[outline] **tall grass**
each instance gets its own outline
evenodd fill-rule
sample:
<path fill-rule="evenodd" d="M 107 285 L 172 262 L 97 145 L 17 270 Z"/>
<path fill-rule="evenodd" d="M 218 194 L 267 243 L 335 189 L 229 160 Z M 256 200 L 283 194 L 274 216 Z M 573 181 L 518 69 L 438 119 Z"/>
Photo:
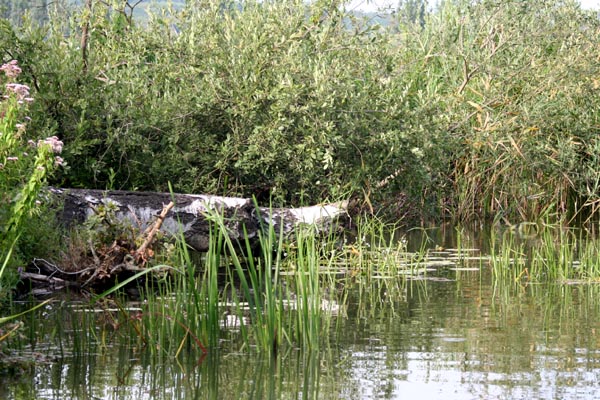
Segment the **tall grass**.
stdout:
<path fill-rule="evenodd" d="M 395 244 L 397 235 L 395 226 L 382 227 L 380 221 L 365 224 L 358 230 L 362 239 L 347 245 L 333 227 L 325 234 L 312 225 L 300 225 L 290 234 L 283 233 L 283 224 L 275 225 L 263 222 L 255 246 L 246 233 L 242 240 L 236 241 L 230 236 L 224 216 L 215 210 L 206 214 L 210 222 L 209 251 L 201 257 L 194 259 L 185 245 L 183 237 L 179 238 L 172 262 L 178 267 L 168 269 L 168 274 L 157 283 L 149 277 L 157 271 L 164 273 L 164 265 L 158 265 L 141 272 L 99 296 L 96 302 L 100 304 L 121 287 L 147 275 L 146 283 L 142 290 L 144 301 L 139 310 L 129 311 L 121 300 L 115 300 L 119 321 L 114 323 L 118 332 L 135 337 L 136 347 L 147 349 L 156 357 L 194 356 L 201 360 L 207 354 L 217 354 L 223 345 L 223 338 L 235 332 L 240 349 L 274 355 L 291 347 L 318 352 L 336 326 L 332 321 L 339 316 L 343 317 L 350 300 L 350 291 L 358 290 L 361 303 L 368 304 L 371 311 L 384 307 L 390 301 L 401 298 L 406 289 L 406 278 L 425 257 L 407 253 L 405 243 Z M 258 218 L 269 222 L 271 218 Z"/>
<path fill-rule="evenodd" d="M 287 344 L 304 348 L 318 349 L 323 336 L 322 328 L 331 314 L 324 309 L 322 298 L 338 302 L 338 292 L 332 289 L 333 279 L 321 276 L 321 265 L 328 262 L 328 257 L 321 250 L 321 243 L 315 232 L 309 229 L 305 232 L 301 229 L 293 235 L 294 249 L 286 259 L 283 253 L 285 237 L 283 231 L 275 232 L 273 225 L 265 224 L 259 232 L 258 247 L 253 248 L 247 234 L 241 243 L 231 239 L 222 214 L 212 212 L 206 216 L 211 222 L 209 251 L 195 263 L 181 237 L 174 261 L 179 267 L 170 269 L 170 276 L 156 288 L 148 286 L 143 289 L 146 297 L 143 311 L 129 315 L 126 323 L 139 338 L 140 344 L 160 356 L 179 356 L 183 351 L 196 353 L 201 357 L 207 352 L 218 352 L 224 327 L 230 325 L 239 330 L 243 349 L 255 348 L 262 352 L 274 354 Z M 282 267 L 287 270 L 286 279 L 281 278 Z M 116 287 L 102 294 L 101 298 L 115 291 Z M 139 278 L 141 273 L 130 279 Z M 153 272 L 147 269 L 144 274 Z"/>
<path fill-rule="evenodd" d="M 577 282 L 590 282 L 600 280 L 600 261 L 597 256 L 597 251 L 600 246 L 600 240 L 597 236 L 586 231 L 584 227 L 573 228 L 564 223 L 560 224 L 538 223 L 539 224 L 525 223 L 506 229 L 494 230 L 491 241 L 491 264 L 494 275 L 501 282 L 512 281 L 525 285 L 529 283 L 552 282 L 572 283 Z"/>
<path fill-rule="evenodd" d="M 301 228 L 296 235 L 296 243 L 297 247 L 293 264 L 294 269 L 294 290 L 296 298 L 296 311 L 295 332 L 297 337 L 300 341 L 308 344 L 310 348 L 318 349 L 321 336 L 321 319 L 322 313 L 324 289 L 320 283 L 322 276 L 320 272 L 321 264 L 321 258 L 318 253 L 315 234 Z"/>

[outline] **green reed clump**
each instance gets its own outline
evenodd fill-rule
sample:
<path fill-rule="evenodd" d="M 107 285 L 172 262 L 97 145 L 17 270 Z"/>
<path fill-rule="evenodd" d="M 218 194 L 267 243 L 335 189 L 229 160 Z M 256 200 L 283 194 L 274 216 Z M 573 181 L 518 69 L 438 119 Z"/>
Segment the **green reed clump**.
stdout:
<path fill-rule="evenodd" d="M 412 253 L 407 251 L 405 235 L 399 230 L 399 224 L 388 223 L 377 217 L 369 217 L 357 219 L 356 239 L 346 250 L 346 262 L 349 268 L 352 268 L 357 276 L 361 276 L 368 280 L 374 277 L 392 277 L 408 273 L 414 272 L 424 257 L 425 252 L 423 248 L 419 251 Z"/>
<path fill-rule="evenodd" d="M 511 230 L 501 232 L 492 232 L 490 239 L 490 263 L 495 279 L 500 282 L 518 281 L 526 272 L 526 263 L 525 246 Z"/>
<path fill-rule="evenodd" d="M 224 216 L 216 212 L 206 214 L 211 221 L 209 250 L 195 267 L 187 255 L 177 261 L 184 265 L 175 271 L 170 285 L 164 287 L 158 297 L 149 296 L 147 309 L 143 313 L 144 335 L 152 336 L 148 343 L 165 350 L 164 354 L 178 354 L 182 348 L 202 347 L 194 343 L 196 337 L 208 352 L 217 351 L 228 323 L 238 330 L 242 346 L 275 353 L 289 345 L 318 350 L 327 336 L 335 316 L 342 315 L 348 299 L 348 290 L 357 287 L 366 295 L 404 290 L 405 274 L 400 274 L 399 270 L 412 268 L 413 256 L 406 256 L 404 244 L 390 250 L 388 246 L 395 240 L 389 236 L 378 238 L 383 232 L 395 234 L 395 230 L 385 230 L 379 221 L 359 231 L 369 236 L 370 246 L 360 242 L 351 247 L 341 244 L 339 235 L 333 233 L 323 234 L 314 226 L 297 226 L 291 235 L 275 229 L 274 225 L 263 222 L 255 246 L 247 235 L 240 242 L 231 238 Z M 368 274 L 380 274 L 385 284 L 383 290 Z M 383 304 L 384 298 L 380 296 L 378 301 L 371 299 L 373 303 Z M 381 288 L 373 292 L 368 289 L 373 286 Z M 184 256 L 187 251 L 183 246 L 180 251 Z M 356 258 L 361 252 L 365 258 Z"/>
<path fill-rule="evenodd" d="M 307 344 L 309 348 L 318 349 L 321 341 L 321 334 L 322 316 L 325 315 L 323 308 L 324 292 L 325 288 L 321 281 L 326 278 L 321 271 L 323 261 L 316 243 L 318 239 L 315 233 L 309 228 L 297 230 L 295 237 L 296 248 L 293 256 L 288 265 L 293 268 L 293 283 L 288 278 L 288 283 L 292 283 L 295 307 L 294 333 L 295 339 Z"/>
<path fill-rule="evenodd" d="M 235 306 L 237 313 L 233 313 L 242 325 L 246 315 L 243 311 L 242 303 L 248 306 L 249 330 L 242 331 L 246 335 L 251 334 L 260 349 L 269 350 L 278 348 L 284 339 L 282 328 L 282 315 L 283 311 L 281 295 L 281 289 L 278 283 L 282 247 L 281 242 L 277 243 L 273 228 L 270 224 L 266 233 L 259 231 L 259 247 L 258 254 L 253 249 L 246 234 L 244 243 L 238 244 L 234 243 L 230 237 L 222 215 L 215 213 L 212 216 L 215 226 L 216 233 L 222 240 L 223 244 L 222 248 L 228 255 L 226 268 L 232 268 L 228 272 L 229 284 L 228 288 Z M 234 282 L 239 279 L 239 286 Z M 279 234 L 280 241 L 283 235 Z M 240 251 L 244 252 L 242 257 Z M 244 336 L 247 341 L 248 336 Z"/>
<path fill-rule="evenodd" d="M 600 261 L 598 257 L 600 253 L 600 239 L 594 237 L 592 238 L 581 239 L 577 247 L 578 263 L 574 263 L 573 267 L 576 271 L 580 271 L 583 278 L 595 281 L 600 281 Z"/>
<path fill-rule="evenodd" d="M 176 238 L 173 248 L 149 260 L 143 269 L 93 298 L 92 305 L 76 310 L 80 323 L 69 321 L 64 329 L 73 330 L 67 337 L 74 342 L 76 351 L 86 352 L 92 345 L 108 346 L 116 341 L 148 356 L 154 361 L 180 357 L 201 360 L 208 354 L 213 356 L 225 347 L 276 354 L 291 348 L 319 351 L 329 338 L 329 333 L 337 326 L 334 320 L 344 317 L 350 301 L 356 301 L 373 311 L 405 296 L 407 277 L 417 273 L 416 265 L 426 258 L 424 254 L 409 254 L 394 225 L 386 225 L 380 220 L 362 220 L 358 225 L 360 241 L 349 235 L 347 239 L 335 226 L 297 225 L 291 233 L 284 232 L 284 223 L 273 223 L 273 215 L 257 215 L 260 227 L 255 237 L 245 233 L 237 239 L 232 234 L 229 220 L 216 210 L 205 214 L 210 223 L 208 252 L 196 257 L 189 250 L 182 235 Z M 137 283 L 142 301 L 128 302 L 120 290 Z M 94 320 L 103 328 L 96 331 Z"/>
<path fill-rule="evenodd" d="M 238 329 L 243 347 L 255 347 L 261 351 L 276 352 L 287 343 L 317 349 L 322 338 L 322 321 L 326 317 L 321 300 L 331 284 L 324 285 L 320 270 L 320 266 L 324 259 L 314 232 L 304 234 L 299 231 L 294 235 L 295 250 L 284 262 L 290 273 L 282 280 L 284 237 L 283 232 L 276 233 L 273 226 L 265 224 L 259 232 L 258 247 L 254 249 L 247 234 L 241 244 L 231 238 L 223 216 L 215 211 L 206 215 L 211 221 L 209 249 L 199 262 L 193 263 L 181 237 L 174 261 L 180 266 L 173 270 L 168 282 L 159 286 L 159 292 L 154 295 L 148 287 L 145 292 L 147 297 L 143 311 L 131 317 L 130 322 L 136 329 L 142 342 L 150 349 L 164 355 L 178 355 L 183 351 L 198 350 L 202 353 L 219 351 L 220 341 L 225 329 Z M 331 290 L 331 297 L 337 294 Z"/>
<path fill-rule="evenodd" d="M 438 91 L 447 106 L 455 108 L 450 123 L 453 132 L 462 138 L 464 144 L 454 168 L 458 212 L 461 216 L 506 214 L 526 220 L 549 211 L 574 212 L 579 198 L 588 199 L 598 196 L 597 171 L 591 168 L 597 157 L 594 123 L 597 116 L 581 108 L 596 107 L 586 103 L 594 96 L 596 67 L 590 67 L 585 54 L 597 48 L 597 36 L 600 32 L 598 20 L 594 14 L 582 11 L 575 2 L 545 1 L 523 3 L 518 1 L 486 1 L 471 5 L 459 2 L 444 2 L 440 12 L 434 15 L 428 29 L 428 51 L 439 73 L 438 77 L 452 82 L 454 96 L 444 96 Z M 453 119 L 462 113 L 463 119 Z"/>
<path fill-rule="evenodd" d="M 600 279 L 600 262 L 597 258 L 597 251 L 600 246 L 598 238 L 590 234 L 586 234 L 584 228 L 572 228 L 564 224 L 523 223 L 502 231 L 499 236 L 492 235 L 491 244 L 491 264 L 495 276 L 504 280 L 508 279 L 523 283 L 534 282 L 561 282 L 588 281 Z"/>
<path fill-rule="evenodd" d="M 544 226 L 535 236 L 535 240 L 531 243 L 530 256 L 530 268 L 531 278 L 537 281 L 545 279 L 551 281 L 572 279 L 581 272 L 575 269 L 575 263 L 577 260 L 577 251 L 576 253 L 577 239 L 570 228 L 557 225 L 552 226 Z"/>

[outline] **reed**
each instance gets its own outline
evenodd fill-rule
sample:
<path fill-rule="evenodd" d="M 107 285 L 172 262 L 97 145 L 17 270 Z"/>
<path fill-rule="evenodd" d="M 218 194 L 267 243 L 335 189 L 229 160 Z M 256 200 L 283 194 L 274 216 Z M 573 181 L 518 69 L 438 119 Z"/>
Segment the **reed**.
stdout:
<path fill-rule="evenodd" d="M 311 232 L 307 230 L 299 230 L 296 235 L 296 253 L 293 262 L 294 272 L 295 306 L 295 312 L 297 317 L 295 323 L 296 336 L 299 341 L 306 343 L 309 348 L 318 349 L 321 330 L 322 303 L 323 297 L 323 289 L 320 285 L 320 272 L 321 262 L 318 252 L 315 235 Z"/>
<path fill-rule="evenodd" d="M 278 348 L 282 339 L 281 318 L 282 310 L 278 295 L 279 289 L 277 283 L 278 277 L 279 261 L 281 257 L 281 247 L 274 244 L 274 232 L 271 226 L 266 234 L 260 231 L 259 236 L 260 249 L 258 254 L 254 254 L 247 236 L 242 244 L 245 252 L 245 257 L 239 256 L 240 246 L 231 240 L 222 215 L 215 213 L 210 216 L 214 223 L 216 235 L 223 244 L 223 250 L 228 253 L 226 268 L 233 268 L 227 274 L 231 296 L 234 301 L 236 314 L 234 314 L 242 324 L 245 316 L 242 304 L 247 305 L 252 332 L 259 348 L 265 350 L 270 350 Z M 272 249 L 276 249 L 276 254 L 272 255 Z M 244 336 L 247 341 L 248 336 Z"/>
<path fill-rule="evenodd" d="M 600 239 L 596 238 L 593 240 L 583 240 L 579 246 L 577 246 L 579 258 L 577 263 L 574 263 L 573 268 L 576 271 L 580 271 L 580 274 L 586 279 L 596 281 L 600 281 L 600 261 L 598 258 L 598 254 L 600 254 Z"/>
<path fill-rule="evenodd" d="M 519 242 L 512 231 L 493 231 L 490 237 L 490 264 L 495 282 L 495 287 L 512 282 L 516 282 L 522 277 L 526 270 L 526 258 L 523 243 Z"/>
<path fill-rule="evenodd" d="M 259 232 L 259 246 L 252 247 L 247 236 L 239 242 L 231 239 L 224 216 L 216 212 L 207 216 L 211 222 L 209 252 L 197 257 L 188 250 L 182 236 L 178 237 L 168 259 L 160 258 L 162 264 L 153 265 L 69 311 L 70 318 L 58 322 L 52 336 L 62 346 L 72 348 L 76 354 L 97 351 L 115 344 L 127 346 L 141 356 L 158 365 L 172 359 L 201 361 L 208 357 L 217 357 L 221 351 L 254 351 L 273 356 L 283 354 L 292 348 L 317 354 L 327 345 L 331 332 L 337 328 L 352 303 L 364 308 L 364 312 L 375 312 L 405 299 L 409 274 L 402 271 L 417 271 L 416 263 L 426 259 L 425 254 L 409 253 L 395 226 L 385 225 L 379 220 L 365 220 L 358 229 L 361 239 L 354 241 L 350 235 L 347 243 L 336 229 L 330 229 L 326 235 L 313 226 L 299 226 L 290 236 L 266 223 Z M 133 302 L 124 296 L 123 289 L 137 283 L 141 299 Z M 57 302 L 52 307 L 61 308 Z"/>
<path fill-rule="evenodd" d="M 523 284 L 549 282 L 569 283 L 597 281 L 600 277 L 600 262 L 597 257 L 600 240 L 597 236 L 587 233 L 584 228 L 572 228 L 563 222 L 559 223 L 539 222 L 534 224 L 528 222 L 505 228 L 495 230 L 490 241 L 491 265 L 494 277 L 500 281 L 513 280 Z"/>

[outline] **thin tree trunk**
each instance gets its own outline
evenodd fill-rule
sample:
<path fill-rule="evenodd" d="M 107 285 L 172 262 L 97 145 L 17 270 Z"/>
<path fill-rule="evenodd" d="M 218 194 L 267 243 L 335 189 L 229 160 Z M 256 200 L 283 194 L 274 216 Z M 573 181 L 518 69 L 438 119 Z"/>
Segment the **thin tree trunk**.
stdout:
<path fill-rule="evenodd" d="M 87 73 L 88 67 L 88 43 L 90 22 L 92 15 L 92 0 L 86 0 L 85 10 L 82 17 L 83 21 L 82 29 L 81 42 L 80 42 L 82 58 L 82 71 L 84 74 Z"/>

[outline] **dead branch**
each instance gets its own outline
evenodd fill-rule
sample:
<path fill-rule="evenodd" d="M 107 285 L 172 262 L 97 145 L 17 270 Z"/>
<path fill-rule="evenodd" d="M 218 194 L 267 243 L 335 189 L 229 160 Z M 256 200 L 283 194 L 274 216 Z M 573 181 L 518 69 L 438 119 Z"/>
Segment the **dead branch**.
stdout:
<path fill-rule="evenodd" d="M 478 71 L 479 67 L 477 66 L 472 70 L 469 69 L 469 66 L 467 60 L 463 56 L 463 69 L 464 79 L 457 92 L 458 94 L 462 94 L 462 93 L 469 82 L 475 73 Z"/>
<path fill-rule="evenodd" d="M 151 243 L 154 239 L 154 237 L 161 227 L 164 220 L 168 213 L 174 206 L 174 202 L 172 200 L 164 207 L 161 213 L 158 217 L 154 224 L 148 227 L 144 233 L 146 238 L 141 246 L 136 250 L 135 255 L 137 260 L 146 260 L 146 250 Z"/>

